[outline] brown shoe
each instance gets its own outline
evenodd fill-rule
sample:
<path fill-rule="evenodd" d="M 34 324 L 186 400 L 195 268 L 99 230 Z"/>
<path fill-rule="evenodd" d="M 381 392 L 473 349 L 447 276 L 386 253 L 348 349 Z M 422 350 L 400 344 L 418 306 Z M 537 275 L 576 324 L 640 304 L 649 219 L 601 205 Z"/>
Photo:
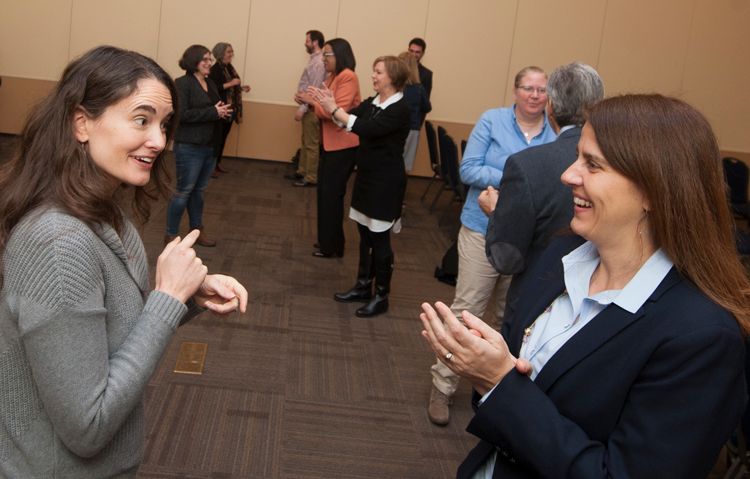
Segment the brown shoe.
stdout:
<path fill-rule="evenodd" d="M 165 235 L 164 240 L 164 244 L 165 246 L 174 240 L 178 236 L 173 236 Z"/>
<path fill-rule="evenodd" d="M 449 407 L 452 403 L 450 397 L 441 392 L 433 385 L 430 399 L 428 416 L 431 422 L 438 425 L 447 425 L 450 418 Z"/>
<path fill-rule="evenodd" d="M 206 236 L 203 229 L 203 225 L 202 227 L 197 228 L 200 232 L 200 234 L 196 241 L 197 244 L 205 247 L 212 247 L 216 246 L 217 242 L 213 240 Z"/>

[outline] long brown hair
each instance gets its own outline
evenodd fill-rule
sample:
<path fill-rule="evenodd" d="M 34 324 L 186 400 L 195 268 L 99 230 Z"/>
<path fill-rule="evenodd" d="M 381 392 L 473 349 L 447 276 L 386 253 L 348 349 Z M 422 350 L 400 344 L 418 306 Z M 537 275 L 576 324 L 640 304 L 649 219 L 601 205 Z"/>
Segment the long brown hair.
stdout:
<path fill-rule="evenodd" d="M 647 217 L 656 246 L 662 248 L 682 275 L 710 299 L 734 315 L 745 335 L 750 334 L 750 283 L 736 252 L 733 234 L 733 220 L 729 209 L 718 142 L 708 121 L 697 109 L 678 99 L 653 95 L 623 95 L 604 100 L 587 111 L 587 119 L 594 131 L 598 145 L 609 164 L 640 187 L 648 197 L 650 208 Z"/>
<path fill-rule="evenodd" d="M 39 206 L 56 206 L 89 225 L 109 223 L 118 233 L 122 232 L 124 221 L 122 210 L 111 193 L 111 179 L 89 158 L 74 136 L 74 114 L 80 105 L 91 119 L 99 118 L 108 107 L 131 95 L 137 89 L 139 80 L 155 79 L 169 89 L 175 113 L 167 126 L 166 139 L 168 145 L 177 127 L 178 109 L 177 90 L 171 77 L 154 61 L 138 53 L 109 46 L 102 46 L 91 50 L 69 64 L 54 89 L 38 103 L 29 115 L 21 132 L 19 144 L 11 161 L 0 167 L 0 254 L 3 252 L 13 229 L 26 214 Z M 141 224 L 148 219 L 150 210 L 149 202 L 161 195 L 166 197 L 169 191 L 169 177 L 164 161 L 165 149 L 154 160 L 149 183 L 145 186 L 132 188 L 132 213 Z"/>

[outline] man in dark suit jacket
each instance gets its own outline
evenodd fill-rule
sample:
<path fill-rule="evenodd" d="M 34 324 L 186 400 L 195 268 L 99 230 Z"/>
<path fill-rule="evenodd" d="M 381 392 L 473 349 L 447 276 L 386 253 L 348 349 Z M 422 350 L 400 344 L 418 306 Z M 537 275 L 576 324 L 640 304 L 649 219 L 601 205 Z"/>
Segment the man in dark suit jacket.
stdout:
<path fill-rule="evenodd" d="M 411 40 L 408 49 L 412 53 L 419 63 L 418 65 L 420 80 L 420 82 L 427 92 L 429 98 L 431 94 L 432 86 L 432 78 L 433 72 L 421 64 L 421 59 L 423 56 L 426 49 L 426 42 L 420 38 L 415 38 Z"/>
<path fill-rule="evenodd" d="M 531 271 L 554 234 L 568 226 L 573 216 L 573 197 L 571 188 L 562 184 L 560 176 L 577 159 L 577 146 L 584 121 L 582 111 L 584 105 L 593 105 L 604 98 L 603 82 L 594 68 L 579 62 L 575 62 L 558 68 L 550 74 L 547 85 L 549 123 L 559 136 L 554 142 L 526 149 L 510 157 L 505 166 L 501 183 L 497 191 L 490 188 L 479 197 L 480 206 L 490 218 L 486 238 L 486 253 L 492 266 L 503 275 L 514 275 L 508 291 L 503 331 L 509 326 L 521 290 L 528 279 L 524 273 Z"/>

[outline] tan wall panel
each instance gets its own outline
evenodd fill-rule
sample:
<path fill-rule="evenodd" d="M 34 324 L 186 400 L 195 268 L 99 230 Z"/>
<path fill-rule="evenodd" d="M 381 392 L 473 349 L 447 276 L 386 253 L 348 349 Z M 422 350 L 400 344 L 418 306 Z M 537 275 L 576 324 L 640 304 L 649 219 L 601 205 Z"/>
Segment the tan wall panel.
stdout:
<path fill-rule="evenodd" d="M 664 0 L 656 2 L 651 0 L 609 0 L 607 4 L 607 12 L 598 69 L 603 79 L 608 97 L 616 93 L 636 92 L 658 92 L 670 95 L 679 95 L 682 80 L 695 0 Z"/>
<path fill-rule="evenodd" d="M 748 87 L 750 74 L 750 0 L 698 0 L 689 45 L 683 85 L 684 98 L 699 108 L 710 119 L 723 149 L 750 152 L 750 91 Z"/>
<path fill-rule="evenodd" d="M 251 5 L 251 0 L 214 0 L 209 4 L 202 0 L 162 0 L 157 62 L 176 78 L 186 73 L 178 67 L 178 61 L 186 49 L 193 44 L 205 45 L 210 50 L 217 42 L 226 42 L 232 44 L 236 54 L 233 61 L 233 65 L 243 80 L 245 55 L 244 48 L 247 43 L 248 21 Z"/>
<path fill-rule="evenodd" d="M 428 44 L 424 62 L 434 73 L 432 97 L 433 111 L 427 118 L 456 123 L 474 124 L 485 110 L 502 106 L 507 85 L 508 69 L 512 46 L 517 0 L 476 0 L 469 2 L 458 2 L 451 0 L 430 0 L 425 39 Z"/>
<path fill-rule="evenodd" d="M 309 61 L 309 56 L 304 48 L 305 32 L 315 29 L 321 31 L 327 40 L 336 37 L 336 20 L 338 16 L 339 0 L 318 0 L 313 4 L 308 1 L 298 0 L 253 0 L 252 8 L 249 24 L 248 48 L 240 54 L 245 56 L 247 65 L 246 77 L 249 81 L 252 88 L 250 94 L 245 94 L 244 99 L 283 105 L 297 105 L 293 100 L 303 70 Z M 293 122 L 294 110 L 288 120 Z"/>
<path fill-rule="evenodd" d="M 68 61 L 72 4 L 70 0 L 14 0 L 0 3 L 0 75 L 43 80 L 58 80 Z"/>
<path fill-rule="evenodd" d="M 42 97 L 46 94 L 55 86 L 56 82 L 52 81 L 38 80 L 33 80 L 26 78 L 19 78 L 3 76 L 0 91 L 0 133 L 19 134 L 26 118 L 33 105 Z"/>
<path fill-rule="evenodd" d="M 238 156 L 237 151 L 238 142 L 239 138 L 240 127 L 235 123 L 234 123 L 226 140 L 225 145 L 223 152 L 223 156 L 227 156 L 234 157 Z M 247 102 L 243 102 L 243 108 L 246 103 Z"/>
<path fill-rule="evenodd" d="M 152 0 L 74 0 L 73 5 L 70 41 L 70 59 L 74 58 L 99 45 L 105 44 L 136 51 L 156 60 L 157 55 L 161 4 Z"/>
<path fill-rule="evenodd" d="M 428 14 L 428 0 L 414 0 L 407 2 L 400 0 L 380 0 L 375 10 L 373 4 L 359 0 L 341 0 L 338 24 L 338 35 L 350 42 L 357 61 L 357 72 L 360 83 L 360 88 L 363 99 L 375 95 L 372 86 L 372 64 L 376 58 L 386 55 L 396 55 L 408 49 L 408 43 L 413 37 L 423 37 Z M 381 18 L 382 12 L 398 12 L 398 14 L 388 16 L 387 20 Z"/>
<path fill-rule="evenodd" d="M 533 65 L 543 68 L 549 73 L 559 66 L 575 61 L 581 61 L 596 68 L 598 60 L 607 2 L 603 0 L 571 0 L 563 2 L 556 0 L 524 0 L 519 2 L 512 53 L 505 92 L 504 106 L 511 106 L 514 102 L 512 90 L 515 76 L 521 69 Z"/>
<path fill-rule="evenodd" d="M 297 106 L 285 106 L 263 103 L 243 102 L 244 120 L 241 125 L 235 125 L 232 130 L 238 129 L 237 156 L 243 157 L 279 161 L 288 161 L 300 146 L 301 124 L 292 120 Z"/>

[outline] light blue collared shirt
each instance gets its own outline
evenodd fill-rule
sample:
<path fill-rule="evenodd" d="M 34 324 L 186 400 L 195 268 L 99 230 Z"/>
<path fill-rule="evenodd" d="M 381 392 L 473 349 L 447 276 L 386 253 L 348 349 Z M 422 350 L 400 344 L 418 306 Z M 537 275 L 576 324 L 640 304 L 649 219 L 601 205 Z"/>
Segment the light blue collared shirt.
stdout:
<path fill-rule="evenodd" d="M 486 235 L 489 218 L 480 209 L 477 200 L 481 192 L 489 186 L 498 188 L 503 175 L 504 166 L 509 156 L 530 147 L 549 143 L 556 139 L 555 132 L 549 124 L 546 112 L 543 117 L 542 131 L 528 142 L 518 124 L 513 105 L 511 107 L 488 110 L 480 118 L 471 133 L 460 166 L 460 174 L 462 182 L 470 186 L 461 216 L 462 224 L 473 231 Z"/>
<path fill-rule="evenodd" d="M 531 335 L 526 337 L 527 342 L 523 344 L 519 356 L 530 361 L 533 369 L 530 379 L 534 380 L 552 356 L 572 337 L 609 305 L 613 303 L 632 314 L 636 313 L 650 297 L 672 268 L 673 263 L 661 248 L 652 255 L 622 290 L 608 290 L 589 296 L 588 292 L 592 275 L 600 262 L 600 256 L 595 246 L 589 241 L 562 258 L 566 291 L 543 312 L 531 327 Z M 491 479 L 497 455 L 495 451 L 473 477 L 473 479 Z M 479 400 L 480 406 L 494 390 L 494 388 Z"/>

